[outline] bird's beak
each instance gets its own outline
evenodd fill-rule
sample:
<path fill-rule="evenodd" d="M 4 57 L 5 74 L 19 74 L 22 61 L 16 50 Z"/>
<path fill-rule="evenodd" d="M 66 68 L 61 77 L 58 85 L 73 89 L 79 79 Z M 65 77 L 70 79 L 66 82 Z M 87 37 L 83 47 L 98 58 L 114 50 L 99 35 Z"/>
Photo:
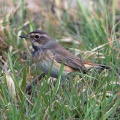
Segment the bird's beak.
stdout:
<path fill-rule="evenodd" d="M 18 37 L 27 39 L 30 38 L 26 35 L 27 36 L 20 36 Z"/>

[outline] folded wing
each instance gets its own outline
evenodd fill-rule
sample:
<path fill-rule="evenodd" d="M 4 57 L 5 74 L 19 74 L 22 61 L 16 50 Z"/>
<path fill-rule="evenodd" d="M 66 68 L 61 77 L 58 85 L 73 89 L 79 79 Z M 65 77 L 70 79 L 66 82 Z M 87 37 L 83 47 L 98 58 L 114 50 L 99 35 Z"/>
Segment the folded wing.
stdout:
<path fill-rule="evenodd" d="M 54 49 L 55 50 L 51 49 L 50 50 L 54 56 L 54 58 L 57 62 L 62 63 L 63 63 L 68 66 L 73 68 L 73 69 L 81 71 L 85 73 L 87 72 L 87 70 L 84 65 L 83 62 L 79 57 L 75 56 L 72 54 L 67 50 L 63 47 L 59 45 L 58 45 L 54 47 L 53 47 Z"/>

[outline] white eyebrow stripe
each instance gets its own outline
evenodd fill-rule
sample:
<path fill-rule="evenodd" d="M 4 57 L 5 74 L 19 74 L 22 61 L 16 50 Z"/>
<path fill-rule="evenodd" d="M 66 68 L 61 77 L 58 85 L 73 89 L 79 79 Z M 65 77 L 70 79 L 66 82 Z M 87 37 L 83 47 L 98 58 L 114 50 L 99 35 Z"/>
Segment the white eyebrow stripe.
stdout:
<path fill-rule="evenodd" d="M 29 36 L 33 36 L 37 35 L 41 37 L 42 36 L 47 37 L 48 39 L 48 35 L 46 34 L 41 34 L 37 33 L 33 33 Z"/>
<path fill-rule="evenodd" d="M 43 35 L 39 34 L 40 38 L 41 36 L 48 37 L 46 34 L 41 34 Z"/>

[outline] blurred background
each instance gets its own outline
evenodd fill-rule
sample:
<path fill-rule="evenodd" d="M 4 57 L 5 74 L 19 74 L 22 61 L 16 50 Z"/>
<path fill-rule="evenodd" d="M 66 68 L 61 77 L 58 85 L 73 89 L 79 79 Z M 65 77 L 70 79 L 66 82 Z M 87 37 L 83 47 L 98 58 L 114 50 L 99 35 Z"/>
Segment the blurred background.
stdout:
<path fill-rule="evenodd" d="M 41 29 L 46 31 L 50 33 L 53 37 L 58 38 L 60 42 L 65 43 L 67 43 L 66 46 L 71 45 L 75 46 L 79 44 L 80 47 L 85 49 L 87 46 L 87 50 L 108 42 L 111 48 L 113 44 L 112 40 L 116 37 L 118 38 L 116 43 L 120 43 L 119 36 L 119 21 L 120 17 L 119 13 L 120 9 L 120 0 L 114 0 L 116 1 L 108 0 L 43 0 L 23 0 L 19 1 L 15 0 L 10 0 L 9 2 L 6 0 L 0 0 L 0 31 L 1 29 L 0 36 L 0 46 L 1 50 L 7 48 L 8 48 L 6 42 L 9 43 L 9 41 L 14 42 L 12 45 L 13 46 L 15 42 L 15 47 L 19 47 L 20 43 L 18 36 L 23 33 L 25 34 L 36 29 Z M 14 41 L 11 37 L 15 37 L 17 36 Z M 115 34 L 118 36 L 115 36 L 114 32 L 118 32 Z M 11 40 L 7 41 L 8 38 L 13 40 Z"/>

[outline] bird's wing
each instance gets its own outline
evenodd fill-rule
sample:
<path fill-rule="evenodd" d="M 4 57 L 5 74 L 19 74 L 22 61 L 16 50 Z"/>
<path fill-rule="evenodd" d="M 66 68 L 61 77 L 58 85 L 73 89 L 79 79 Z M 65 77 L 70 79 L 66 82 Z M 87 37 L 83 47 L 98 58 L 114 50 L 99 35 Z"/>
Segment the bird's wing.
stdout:
<path fill-rule="evenodd" d="M 63 63 L 68 66 L 74 69 L 82 71 L 83 71 L 85 74 L 87 70 L 84 65 L 81 59 L 78 57 L 74 55 L 67 50 L 63 47 L 60 45 L 58 44 L 54 46 L 49 49 L 50 51 L 53 55 L 55 60 L 60 63 Z"/>

